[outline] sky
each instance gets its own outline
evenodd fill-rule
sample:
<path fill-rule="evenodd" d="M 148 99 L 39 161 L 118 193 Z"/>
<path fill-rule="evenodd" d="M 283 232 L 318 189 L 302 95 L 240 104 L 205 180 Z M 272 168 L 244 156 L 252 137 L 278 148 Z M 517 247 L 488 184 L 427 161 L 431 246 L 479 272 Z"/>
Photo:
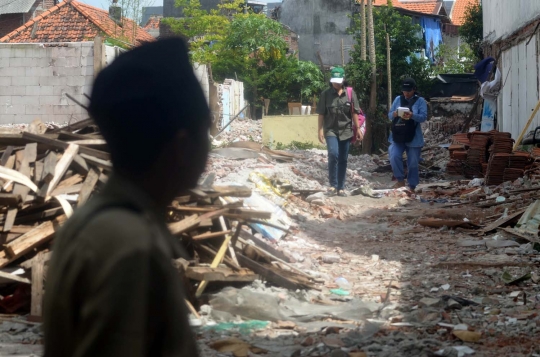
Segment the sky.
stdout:
<path fill-rule="evenodd" d="M 109 1 L 107 0 L 78 0 L 87 4 L 98 7 L 105 9 L 108 9 L 109 5 Z M 153 2 L 154 3 L 150 6 L 162 6 L 163 4 L 163 0 L 153 0 Z M 280 2 L 280 0 L 261 0 L 259 1 L 266 2 Z M 152 0 L 148 0 L 151 1 L 152 1 Z"/>

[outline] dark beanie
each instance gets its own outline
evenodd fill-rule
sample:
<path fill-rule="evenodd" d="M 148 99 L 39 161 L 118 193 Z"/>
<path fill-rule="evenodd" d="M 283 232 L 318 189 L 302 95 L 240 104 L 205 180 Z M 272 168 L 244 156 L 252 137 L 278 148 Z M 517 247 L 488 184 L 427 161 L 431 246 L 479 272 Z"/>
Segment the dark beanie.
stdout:
<path fill-rule="evenodd" d="M 209 123 L 209 110 L 202 90 L 195 76 L 189 60 L 186 45 L 181 38 L 169 38 L 140 46 L 121 55 L 99 73 L 94 83 L 89 106 L 89 113 L 99 127 L 110 148 L 113 163 L 117 168 L 121 166 L 126 169 L 140 169 L 149 165 L 160 153 L 164 143 L 172 139 L 179 130 L 184 129 L 189 132 Z"/>

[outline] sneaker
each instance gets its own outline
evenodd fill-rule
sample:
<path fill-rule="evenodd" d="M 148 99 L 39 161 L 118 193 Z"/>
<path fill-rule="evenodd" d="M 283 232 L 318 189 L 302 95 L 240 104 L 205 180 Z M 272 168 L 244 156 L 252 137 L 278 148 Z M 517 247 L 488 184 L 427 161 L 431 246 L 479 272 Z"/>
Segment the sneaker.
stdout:
<path fill-rule="evenodd" d="M 406 186 L 405 181 L 397 181 L 395 185 L 391 187 L 393 188 L 391 189 L 398 189 Z"/>
<path fill-rule="evenodd" d="M 326 191 L 325 195 L 330 197 L 335 196 L 337 192 L 336 188 L 332 187 Z"/>
<path fill-rule="evenodd" d="M 339 190 L 337 194 L 338 196 L 343 197 L 347 197 L 348 195 L 346 191 L 342 189 L 343 190 Z"/>

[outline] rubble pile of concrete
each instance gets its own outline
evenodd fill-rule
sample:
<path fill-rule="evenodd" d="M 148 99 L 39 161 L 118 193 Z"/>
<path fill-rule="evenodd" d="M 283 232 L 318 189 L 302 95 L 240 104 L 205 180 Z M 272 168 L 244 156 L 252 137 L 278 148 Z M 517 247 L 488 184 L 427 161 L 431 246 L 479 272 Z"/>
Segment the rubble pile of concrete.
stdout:
<path fill-rule="evenodd" d="M 262 141 L 262 120 L 258 120 L 244 119 L 238 118 L 232 122 L 228 128 L 227 128 L 220 134 L 213 139 L 213 146 L 222 146 L 228 143 L 236 141 L 251 141 L 259 143 L 263 142 Z"/>

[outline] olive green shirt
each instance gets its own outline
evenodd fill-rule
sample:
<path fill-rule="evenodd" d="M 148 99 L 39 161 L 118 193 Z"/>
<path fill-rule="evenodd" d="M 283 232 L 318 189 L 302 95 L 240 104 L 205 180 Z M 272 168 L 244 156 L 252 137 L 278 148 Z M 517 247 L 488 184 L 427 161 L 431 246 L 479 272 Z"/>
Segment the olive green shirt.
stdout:
<path fill-rule="evenodd" d="M 351 110 L 346 88 L 343 88 L 343 91 L 341 95 L 332 87 L 322 91 L 317 107 L 317 113 L 324 116 L 323 127 L 325 136 L 333 136 L 338 137 L 339 140 L 347 140 L 353 137 Z M 353 89 L 352 94 L 352 102 L 354 105 L 354 112 L 358 114 L 360 113 L 360 106 L 356 94 Z"/>
<path fill-rule="evenodd" d="M 189 325 L 181 278 L 172 264 L 172 260 L 184 254 L 175 238 L 171 235 L 164 221 L 164 212 L 160 212 L 146 194 L 128 180 L 113 174 L 102 192 L 74 213 L 62 228 L 55 239 L 53 254 L 47 276 L 44 310 L 45 357 L 103 357 L 198 356 L 195 339 Z"/>

